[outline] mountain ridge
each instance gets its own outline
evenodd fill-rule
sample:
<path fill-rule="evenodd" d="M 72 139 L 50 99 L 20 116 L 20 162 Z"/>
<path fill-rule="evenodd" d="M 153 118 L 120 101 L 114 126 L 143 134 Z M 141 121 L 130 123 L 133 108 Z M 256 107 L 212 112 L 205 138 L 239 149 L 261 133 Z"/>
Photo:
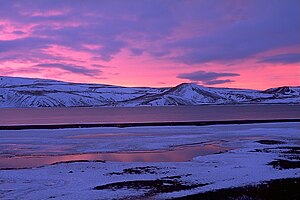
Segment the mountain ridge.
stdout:
<path fill-rule="evenodd" d="M 194 83 L 182 83 L 174 87 L 155 88 L 147 87 L 129 87 L 101 84 L 77 83 L 72 83 L 61 81 L 57 81 L 49 79 L 42 79 L 15 77 L 0 76 L 0 108 L 9 107 L 77 107 L 120 106 L 154 106 L 177 105 L 192 105 L 215 104 L 240 104 L 275 103 L 300 104 L 300 86 L 285 86 L 263 90 L 239 89 L 231 88 L 217 88 L 200 86 Z"/>

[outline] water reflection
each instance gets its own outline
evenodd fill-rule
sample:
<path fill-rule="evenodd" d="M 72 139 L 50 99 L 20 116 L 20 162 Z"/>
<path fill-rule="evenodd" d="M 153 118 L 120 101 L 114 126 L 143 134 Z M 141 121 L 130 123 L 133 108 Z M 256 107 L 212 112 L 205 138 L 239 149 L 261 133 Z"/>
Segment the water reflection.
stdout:
<path fill-rule="evenodd" d="M 79 154 L 67 155 L 45 156 L 23 156 L 9 157 L 0 158 L 0 169 L 11 168 L 25 168 L 42 166 L 56 163 L 60 162 L 75 161 L 79 161 L 86 160 L 90 161 L 97 160 L 101 160 L 117 162 L 183 162 L 188 161 L 197 156 L 206 155 L 217 153 L 224 151 L 229 150 L 229 148 L 223 147 L 213 144 L 206 144 L 208 145 L 196 146 L 191 146 L 177 147 L 172 150 L 166 151 L 150 151 L 144 152 L 138 151 L 110 153 L 99 153 Z"/>

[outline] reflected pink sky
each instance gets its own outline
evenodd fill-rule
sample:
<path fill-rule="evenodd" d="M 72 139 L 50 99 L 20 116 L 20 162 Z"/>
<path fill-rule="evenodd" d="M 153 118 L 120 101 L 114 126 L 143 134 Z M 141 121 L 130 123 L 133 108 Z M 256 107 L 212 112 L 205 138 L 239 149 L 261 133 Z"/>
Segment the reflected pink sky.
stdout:
<path fill-rule="evenodd" d="M 74 155 L 67 155 L 45 156 L 27 156 L 5 157 L 0 157 L 0 168 L 23 168 L 43 166 L 61 162 L 86 160 L 91 161 L 101 161 L 124 162 L 182 162 L 189 161 L 196 156 L 200 156 L 212 154 L 221 152 L 231 149 L 216 145 L 208 144 L 209 145 L 197 146 L 191 146 L 177 147 L 171 150 L 167 151 L 158 151 L 160 150 L 145 152 L 138 151 L 134 152 L 103 153 L 80 154 Z"/>

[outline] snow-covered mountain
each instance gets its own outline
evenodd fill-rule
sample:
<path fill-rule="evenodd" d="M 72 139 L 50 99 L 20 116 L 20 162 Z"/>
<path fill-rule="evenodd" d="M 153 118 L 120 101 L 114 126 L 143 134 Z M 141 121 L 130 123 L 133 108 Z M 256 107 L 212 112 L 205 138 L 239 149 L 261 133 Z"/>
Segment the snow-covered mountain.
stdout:
<path fill-rule="evenodd" d="M 99 84 L 90 84 L 70 83 L 66 82 L 42 79 L 7 77 L 0 76 L 0 107 L 60 107 L 83 106 L 150 106 L 173 105 L 189 105 L 212 104 L 225 104 L 258 103 L 300 103 L 300 87 L 281 87 L 268 89 L 264 91 L 241 89 L 217 88 L 205 87 L 190 83 L 184 83 L 172 88 L 154 88 L 138 87 L 132 88 Z"/>

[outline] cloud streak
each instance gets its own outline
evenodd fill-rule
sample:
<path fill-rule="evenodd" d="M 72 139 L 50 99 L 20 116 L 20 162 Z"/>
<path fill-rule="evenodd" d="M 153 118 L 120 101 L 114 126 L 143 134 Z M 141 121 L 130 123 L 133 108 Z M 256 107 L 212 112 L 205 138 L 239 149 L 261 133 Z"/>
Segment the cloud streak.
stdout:
<path fill-rule="evenodd" d="M 74 73 L 81 74 L 88 76 L 93 76 L 98 75 L 102 72 L 101 71 L 100 69 L 92 69 L 86 68 L 88 67 L 74 65 L 70 64 L 52 63 L 42 63 L 44 64 L 40 64 L 34 65 L 34 67 L 41 68 L 56 68 L 60 69 Z"/>
<path fill-rule="evenodd" d="M 197 72 L 187 73 L 178 74 L 177 77 L 178 78 L 183 79 L 187 79 L 194 82 L 201 82 L 206 85 L 213 85 L 226 83 L 233 82 L 233 80 L 227 79 L 220 79 L 218 78 L 229 77 L 233 77 L 240 76 L 239 74 L 235 73 L 223 73 L 213 72 L 199 71 L 195 71 Z"/>
<path fill-rule="evenodd" d="M 300 53 L 291 53 L 287 54 L 283 54 L 275 55 L 267 57 L 266 57 L 258 61 L 258 63 L 265 63 L 282 64 L 289 64 L 300 63 Z"/>

